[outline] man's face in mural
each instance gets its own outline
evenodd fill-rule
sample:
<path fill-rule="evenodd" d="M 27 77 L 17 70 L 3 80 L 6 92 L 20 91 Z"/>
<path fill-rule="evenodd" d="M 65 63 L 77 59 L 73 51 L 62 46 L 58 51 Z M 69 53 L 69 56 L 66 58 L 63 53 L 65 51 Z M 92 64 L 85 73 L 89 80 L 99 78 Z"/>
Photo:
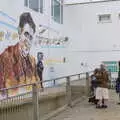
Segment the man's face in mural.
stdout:
<path fill-rule="evenodd" d="M 20 17 L 19 24 L 19 29 L 18 33 L 19 31 L 20 43 L 20 49 L 23 56 L 27 56 L 29 54 L 31 46 L 32 46 L 33 36 L 36 30 L 36 26 L 34 22 L 30 13 L 28 12 L 24 12 L 26 13 L 22 13 Z"/>
<path fill-rule="evenodd" d="M 22 39 L 20 39 L 22 43 L 22 49 L 21 47 L 22 51 L 22 53 L 25 57 L 29 52 L 32 44 L 33 37 L 33 33 L 34 35 L 33 30 L 29 24 L 25 24 L 21 32 L 20 38 Z"/>

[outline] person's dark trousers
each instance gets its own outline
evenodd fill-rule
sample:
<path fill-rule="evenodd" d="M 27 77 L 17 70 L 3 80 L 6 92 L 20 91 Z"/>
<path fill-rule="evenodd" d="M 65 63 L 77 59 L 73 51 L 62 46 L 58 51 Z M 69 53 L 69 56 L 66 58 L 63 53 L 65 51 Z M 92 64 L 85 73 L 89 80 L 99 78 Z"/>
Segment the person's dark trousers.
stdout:
<path fill-rule="evenodd" d="M 42 76 L 42 72 L 39 72 L 38 75 L 40 79 L 41 88 L 43 88 L 43 81 Z"/>

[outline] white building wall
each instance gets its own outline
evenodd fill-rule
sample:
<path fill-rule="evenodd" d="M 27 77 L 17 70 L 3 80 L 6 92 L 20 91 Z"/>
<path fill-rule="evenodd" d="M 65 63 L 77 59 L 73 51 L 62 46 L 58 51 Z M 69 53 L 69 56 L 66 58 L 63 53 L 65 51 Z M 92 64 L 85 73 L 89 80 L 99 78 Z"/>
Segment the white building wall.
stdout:
<path fill-rule="evenodd" d="M 82 68 L 86 66 L 87 69 L 91 69 L 97 66 L 103 61 L 119 61 L 120 59 L 120 19 L 118 16 L 120 12 L 120 1 L 113 1 L 109 2 L 103 2 L 87 4 L 66 5 L 64 9 L 64 21 L 65 29 L 64 27 L 65 32 L 71 39 L 71 44 L 68 57 L 73 67 L 74 65 L 75 67 L 73 71 L 82 71 Z M 99 23 L 98 20 L 98 15 L 100 15 L 101 14 L 111 14 L 111 22 L 107 23 Z M 81 66 L 81 63 L 85 64 Z"/>

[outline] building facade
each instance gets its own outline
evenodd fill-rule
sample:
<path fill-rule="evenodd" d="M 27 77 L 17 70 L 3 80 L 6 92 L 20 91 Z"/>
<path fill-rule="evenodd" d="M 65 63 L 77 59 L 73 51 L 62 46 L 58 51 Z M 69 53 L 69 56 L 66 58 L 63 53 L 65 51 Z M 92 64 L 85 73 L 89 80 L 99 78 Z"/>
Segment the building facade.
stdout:
<path fill-rule="evenodd" d="M 68 53 L 69 53 L 68 57 L 72 65 L 74 66 L 73 71 L 82 71 L 86 69 L 87 70 L 91 70 L 96 67 L 98 67 L 101 62 L 110 63 L 120 60 L 120 33 L 119 35 L 120 29 L 120 2 L 119 0 L 117 1 L 101 1 L 82 3 L 73 4 L 65 5 L 64 12 L 64 24 L 65 34 L 67 34 L 71 40 L 70 48 Z M 70 55 L 71 56 L 73 57 L 71 59 Z"/>

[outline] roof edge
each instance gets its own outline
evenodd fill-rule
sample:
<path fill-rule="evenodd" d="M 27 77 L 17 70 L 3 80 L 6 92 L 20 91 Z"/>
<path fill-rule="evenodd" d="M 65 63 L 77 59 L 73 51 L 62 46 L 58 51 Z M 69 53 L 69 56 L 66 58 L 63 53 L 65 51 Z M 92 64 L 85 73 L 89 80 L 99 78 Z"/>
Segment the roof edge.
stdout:
<path fill-rule="evenodd" d="M 73 5 L 86 4 L 91 4 L 98 3 L 109 2 L 113 2 L 120 1 L 120 0 L 103 0 L 101 1 L 95 1 L 85 2 L 79 3 L 81 2 L 77 3 L 73 3 L 65 4 L 64 2 L 64 5 L 69 6 Z"/>

